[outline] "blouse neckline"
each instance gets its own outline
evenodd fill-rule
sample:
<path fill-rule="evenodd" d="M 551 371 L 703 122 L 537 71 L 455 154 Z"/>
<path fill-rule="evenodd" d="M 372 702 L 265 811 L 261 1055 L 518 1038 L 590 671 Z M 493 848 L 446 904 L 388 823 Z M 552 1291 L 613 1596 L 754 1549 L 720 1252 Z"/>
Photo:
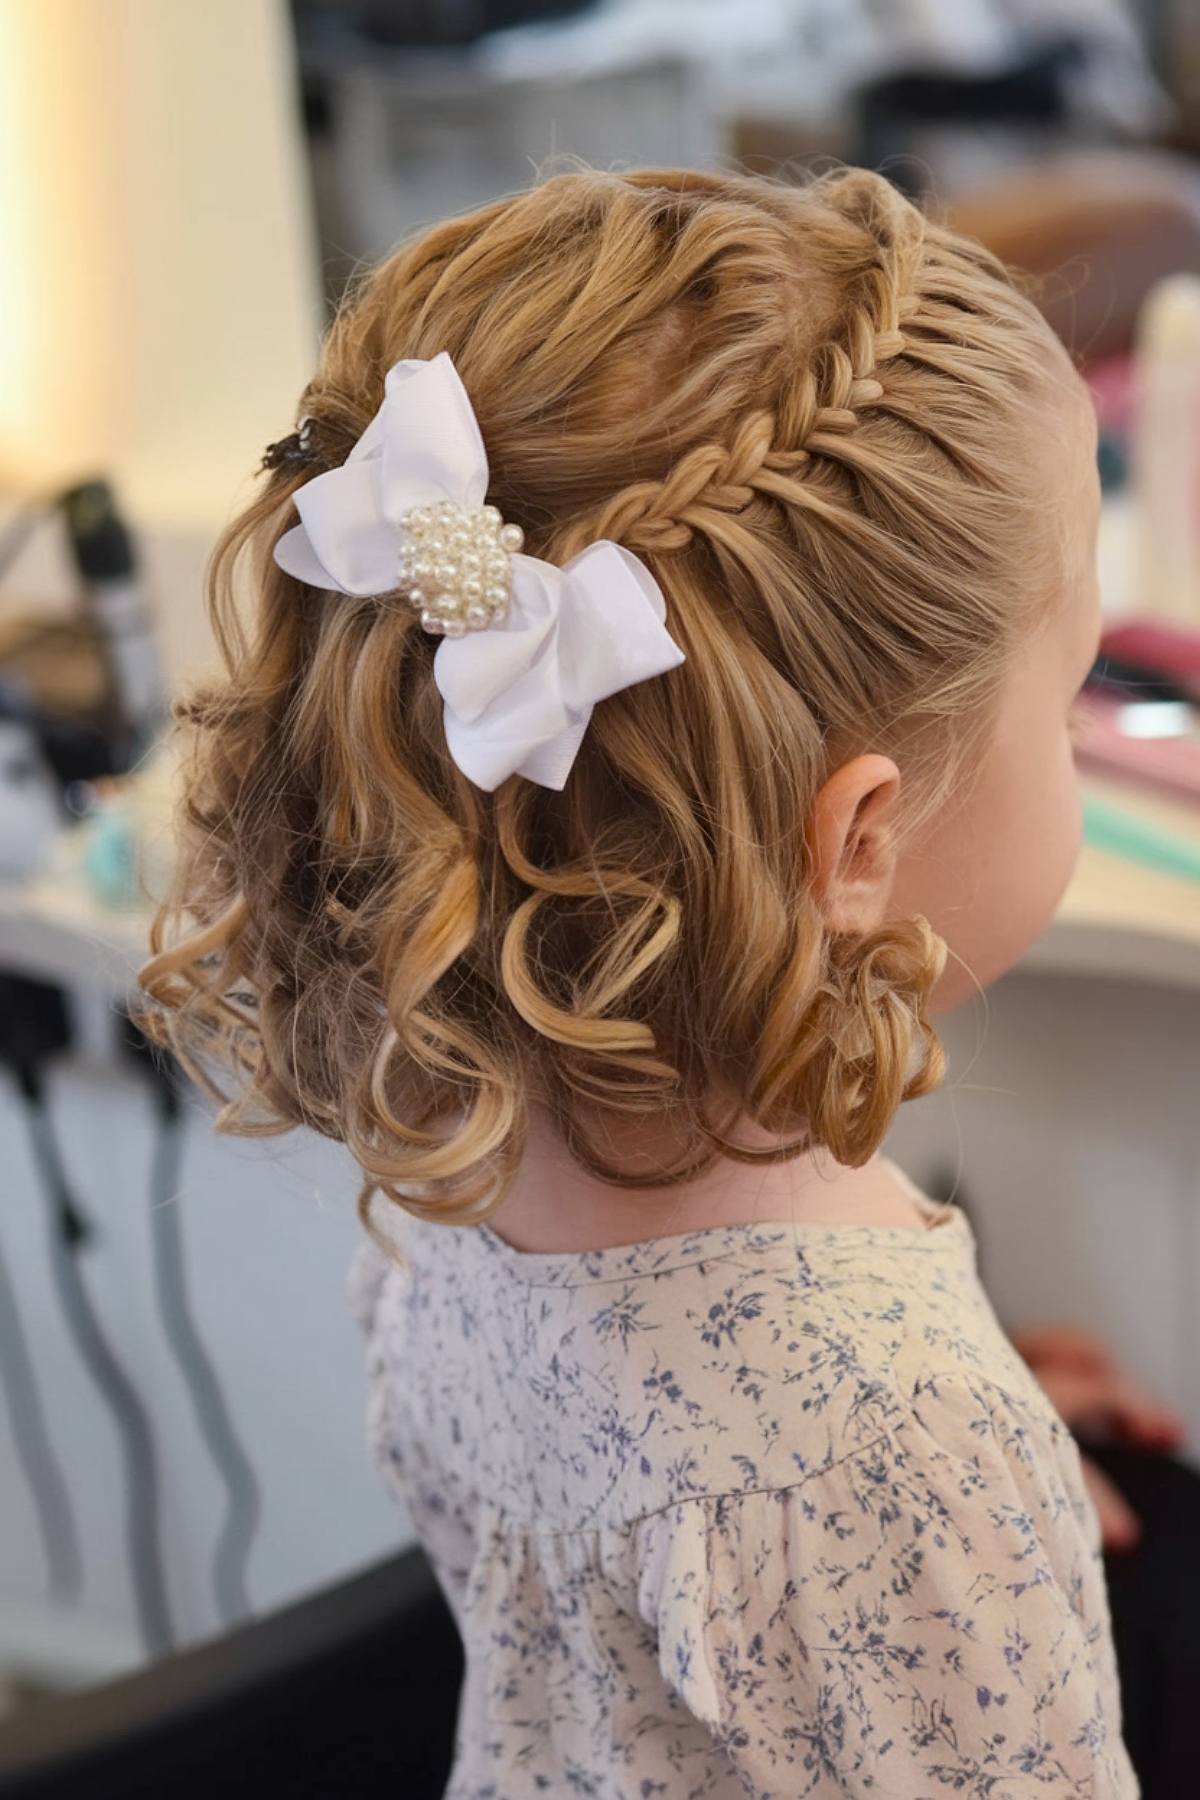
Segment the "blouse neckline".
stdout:
<path fill-rule="evenodd" d="M 419 1236 L 451 1230 L 473 1239 L 494 1268 L 502 1269 L 518 1283 L 533 1286 L 571 1287 L 664 1274 L 685 1265 L 716 1262 L 746 1251 L 760 1253 L 797 1246 L 847 1250 L 874 1247 L 928 1254 L 952 1243 L 960 1248 L 972 1238 L 969 1223 L 959 1205 L 931 1201 L 889 1157 L 882 1160 L 928 1221 L 925 1227 L 856 1223 L 837 1224 L 774 1218 L 704 1226 L 686 1232 L 582 1251 L 549 1252 L 520 1250 L 506 1242 L 486 1221 L 452 1227 L 443 1222 L 405 1215 L 405 1228 L 416 1228 Z"/>

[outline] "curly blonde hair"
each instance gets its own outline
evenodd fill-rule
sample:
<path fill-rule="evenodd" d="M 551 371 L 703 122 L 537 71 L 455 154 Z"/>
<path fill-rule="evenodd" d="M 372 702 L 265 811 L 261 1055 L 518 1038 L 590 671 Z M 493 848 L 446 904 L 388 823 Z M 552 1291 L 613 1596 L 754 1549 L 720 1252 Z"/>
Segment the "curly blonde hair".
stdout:
<path fill-rule="evenodd" d="M 479 419 L 491 469 L 490 500 L 525 529 L 527 553 L 561 563 L 596 538 L 616 539 L 645 559 L 667 598 L 666 623 L 687 661 L 599 703 L 562 792 L 511 776 L 491 795 L 470 784 L 448 756 L 431 664 L 437 643 L 405 604 L 317 592 L 286 575 L 271 558 L 311 466 L 277 465 L 213 549 L 207 589 L 226 674 L 178 708 L 189 746 L 176 882 L 156 921 L 143 981 L 150 1029 L 222 1098 L 218 1127 L 242 1134 L 305 1124 L 346 1143 L 364 1172 L 362 1219 L 376 1190 L 421 1216 L 478 1221 L 499 1207 L 521 1159 L 532 1099 L 548 1104 L 576 1161 L 608 1183 L 644 1186 L 690 1180 L 722 1156 L 777 1161 L 818 1144 L 853 1166 L 876 1151 L 899 1104 L 939 1081 L 943 1057 L 925 1010 L 946 949 L 923 918 L 892 921 L 860 937 L 831 932 L 813 895 L 804 821 L 820 784 L 844 756 L 885 747 L 901 758 L 911 826 L 943 802 L 977 747 L 1009 658 L 1046 598 L 1027 524 L 1037 497 L 1023 444 L 1049 363 L 1051 335 L 1033 303 L 990 252 L 930 221 L 878 175 L 842 169 L 805 181 L 679 169 L 596 170 L 581 164 L 425 231 L 358 275 L 344 297 L 300 405 L 326 467 L 340 462 L 376 411 L 392 363 L 450 351 Z M 655 1176 L 625 1174 L 588 1141 L 582 1115 L 598 1106 L 611 1118 L 661 1118 L 689 1148 Z M 728 1135 L 742 1114 L 791 1143 L 748 1150 Z M 254 617 L 242 624 L 234 592 L 248 552 Z M 213 1080 L 220 1064 L 235 1070 L 232 1092 Z"/>

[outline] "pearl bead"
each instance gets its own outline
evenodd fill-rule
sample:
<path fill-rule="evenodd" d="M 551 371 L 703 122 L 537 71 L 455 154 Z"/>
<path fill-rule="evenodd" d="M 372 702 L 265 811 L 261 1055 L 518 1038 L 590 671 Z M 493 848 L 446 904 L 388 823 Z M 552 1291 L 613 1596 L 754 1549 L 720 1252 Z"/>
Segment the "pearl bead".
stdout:
<path fill-rule="evenodd" d="M 446 500 L 409 509 L 400 523 L 406 535 L 396 560 L 399 592 L 419 611 L 423 628 L 439 635 L 461 636 L 465 630 L 483 629 L 505 613 L 512 595 L 512 555 L 525 543 L 521 527 L 506 523 L 495 505 L 468 507 Z"/>

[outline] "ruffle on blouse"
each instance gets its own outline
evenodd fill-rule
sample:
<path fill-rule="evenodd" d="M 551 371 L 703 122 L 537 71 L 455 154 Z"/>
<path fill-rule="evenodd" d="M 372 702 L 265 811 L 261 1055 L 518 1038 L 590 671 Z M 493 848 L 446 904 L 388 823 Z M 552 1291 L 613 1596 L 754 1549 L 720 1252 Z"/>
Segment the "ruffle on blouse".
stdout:
<path fill-rule="evenodd" d="M 1077 1477 L 1078 1449 L 1056 1416 L 973 1376 L 958 1374 L 928 1382 L 901 1425 L 817 1475 L 786 1488 L 685 1499 L 642 1520 L 637 1528 L 638 1611 L 656 1639 L 662 1679 L 721 1746 L 747 1793 L 776 1800 L 797 1795 L 905 1800 L 951 1791 L 1020 1800 L 1042 1793 L 1091 1800 L 1136 1800 L 1138 1789 L 1110 1700 L 1117 1687 L 1109 1640 L 1093 1624 L 1108 1618 L 1095 1514 Z"/>

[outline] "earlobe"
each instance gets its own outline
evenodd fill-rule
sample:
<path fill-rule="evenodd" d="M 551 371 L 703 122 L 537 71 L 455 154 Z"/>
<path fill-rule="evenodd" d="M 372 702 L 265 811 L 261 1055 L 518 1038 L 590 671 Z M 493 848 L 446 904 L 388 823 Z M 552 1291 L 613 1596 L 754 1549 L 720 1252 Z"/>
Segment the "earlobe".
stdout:
<path fill-rule="evenodd" d="M 831 932 L 860 934 L 875 927 L 884 916 L 896 869 L 895 810 L 900 788 L 899 769 L 890 758 L 872 752 L 855 757 L 832 774 L 815 797 L 806 828 L 813 894 Z"/>

